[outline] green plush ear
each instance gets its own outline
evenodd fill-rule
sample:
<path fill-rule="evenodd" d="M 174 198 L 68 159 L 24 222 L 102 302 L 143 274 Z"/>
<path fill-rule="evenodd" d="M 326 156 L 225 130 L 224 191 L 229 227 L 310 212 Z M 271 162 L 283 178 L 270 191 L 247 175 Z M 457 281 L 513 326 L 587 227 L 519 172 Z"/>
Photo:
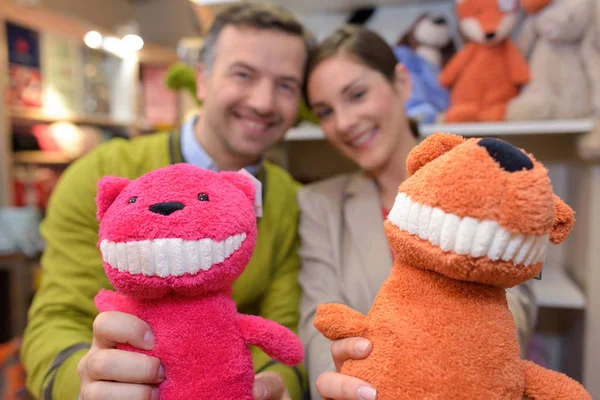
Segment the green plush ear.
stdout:
<path fill-rule="evenodd" d="M 165 83 L 170 89 L 175 90 L 185 89 L 190 92 L 191 96 L 199 106 L 203 103 L 197 97 L 197 92 L 196 73 L 193 68 L 183 63 L 176 63 L 171 66 L 168 71 Z"/>
<path fill-rule="evenodd" d="M 304 100 L 301 100 L 297 121 L 296 120 L 295 126 L 296 126 L 305 121 L 309 122 L 313 124 L 318 125 L 319 123 L 318 117 L 311 111 Z"/>

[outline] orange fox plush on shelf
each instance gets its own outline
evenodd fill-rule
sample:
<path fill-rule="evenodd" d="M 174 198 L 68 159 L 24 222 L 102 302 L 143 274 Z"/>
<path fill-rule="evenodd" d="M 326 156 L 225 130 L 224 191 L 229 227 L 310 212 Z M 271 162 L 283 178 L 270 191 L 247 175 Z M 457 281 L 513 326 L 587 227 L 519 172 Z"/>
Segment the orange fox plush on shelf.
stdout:
<path fill-rule="evenodd" d="M 341 304 L 326 304 L 318 307 L 314 326 L 330 340 L 362 336 L 372 341 L 372 351 L 366 359 L 345 361 L 340 372 L 368 381 L 377 391 L 379 400 L 426 399 L 587 400 L 592 398 L 582 385 L 563 374 L 545 369 L 535 363 L 521 359 L 515 323 L 507 304 L 505 289 L 525 282 L 541 273 L 548 243 L 560 243 L 569 235 L 574 223 L 574 211 L 554 194 L 547 170 L 531 155 L 503 141 L 492 138 L 472 138 L 467 140 L 456 135 L 438 133 L 427 138 L 410 152 L 407 162 L 408 178 L 399 187 L 395 203 L 385 222 L 385 231 L 395 257 L 393 269 L 379 291 L 367 316 Z"/>
<path fill-rule="evenodd" d="M 459 27 L 468 42 L 449 62 L 442 71 L 439 78 L 441 85 L 451 90 L 451 102 L 444 118 L 444 122 L 465 122 L 498 121 L 504 120 L 507 103 L 518 94 L 521 87 L 529 81 L 530 76 L 527 62 L 510 38 L 517 21 L 519 6 L 517 0 L 456 0 L 456 11 L 459 21 Z"/>

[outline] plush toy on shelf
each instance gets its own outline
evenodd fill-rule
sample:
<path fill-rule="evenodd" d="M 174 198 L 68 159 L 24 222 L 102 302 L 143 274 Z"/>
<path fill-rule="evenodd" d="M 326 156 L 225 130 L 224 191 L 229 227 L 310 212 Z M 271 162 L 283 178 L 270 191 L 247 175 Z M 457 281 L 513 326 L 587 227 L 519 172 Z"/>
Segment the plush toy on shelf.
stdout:
<path fill-rule="evenodd" d="M 407 46 L 396 46 L 393 50 L 395 55 L 399 62 L 403 64 L 409 74 L 411 82 L 411 91 L 410 96 L 405 105 L 406 115 L 411 118 L 420 123 L 433 123 L 439 114 L 443 112 L 448 108 L 449 102 L 449 92 L 439 84 L 438 79 L 439 73 L 439 69 Z"/>
<path fill-rule="evenodd" d="M 155 347 L 150 351 L 140 350 L 128 345 L 118 345 L 122 349 L 151 355 L 160 359 L 165 369 L 166 378 L 159 386 L 160 400 L 194 399 L 253 400 L 254 370 L 249 345 L 257 345 L 273 358 L 291 366 L 299 364 L 303 358 L 303 347 L 296 335 L 281 325 L 257 316 L 239 314 L 231 295 L 233 282 L 244 270 L 252 255 L 257 235 L 257 216 L 255 208 L 256 189 L 252 180 L 242 172 L 213 172 L 188 164 L 175 164 L 168 167 L 152 171 L 134 180 L 120 177 L 104 177 L 98 182 L 97 216 L 100 221 L 99 242 L 105 272 L 116 291 L 102 290 L 97 294 L 95 301 L 99 311 L 123 311 L 137 316 L 149 324 L 155 336 Z"/>
<path fill-rule="evenodd" d="M 574 225 L 574 211 L 554 194 L 547 170 L 530 154 L 496 138 L 463 138 L 457 135 L 436 133 L 423 141 L 410 152 L 406 163 L 409 176 L 399 187 L 395 203 L 385 222 L 385 231 L 395 258 L 395 263 L 389 276 L 381 287 L 367 316 L 341 304 L 326 304 L 318 307 L 314 324 L 330 340 L 362 336 L 373 342 L 372 351 L 364 360 L 346 360 L 341 368 L 342 373 L 365 380 L 375 387 L 379 400 L 418 399 L 488 399 L 587 400 L 591 398 L 583 386 L 565 375 L 521 359 L 516 326 L 506 301 L 506 288 L 521 284 L 537 276 L 542 269 L 549 241 L 556 244 L 566 239 Z"/>
<path fill-rule="evenodd" d="M 516 98 L 512 99 L 508 108 L 506 120 L 535 120 L 589 118 L 592 113 L 592 98 L 590 78 L 585 69 L 584 53 L 582 49 L 582 41 L 591 24 L 595 4 L 595 0 L 554 0 L 551 4 L 525 19 L 517 42 L 523 53 L 528 58 L 531 72 L 531 80 Z M 598 69 L 591 74 L 599 74 Z"/>
<path fill-rule="evenodd" d="M 452 41 L 446 19 L 441 16 L 434 16 L 427 13 L 419 17 L 414 24 L 402 37 L 393 49 L 395 55 L 399 62 L 403 64 L 409 73 L 411 82 L 411 94 L 405 105 L 407 116 L 420 123 L 434 123 L 438 115 L 446 110 L 449 104 L 449 91 L 441 86 L 439 82 L 440 69 L 454 53 L 455 49 Z"/>
<path fill-rule="evenodd" d="M 522 55 L 510 38 L 518 18 L 519 6 L 516 0 L 457 0 L 456 11 L 459 21 L 459 27 L 463 35 L 468 39 L 468 43 L 452 58 L 440 74 L 440 83 L 451 91 L 450 106 L 444 117 L 444 122 L 465 122 L 504 121 L 507 103 L 519 93 L 521 87 L 530 80 L 528 64 Z"/>
<path fill-rule="evenodd" d="M 583 60 L 587 75 L 590 81 L 590 85 L 593 113 L 595 118 L 600 118 L 600 74 L 597 72 L 600 71 L 600 0 L 594 0 L 593 13 L 590 26 L 585 35 L 582 45 Z"/>
<path fill-rule="evenodd" d="M 413 24 L 402 36 L 397 42 L 396 46 L 407 46 L 412 49 L 419 55 L 439 69 L 443 68 L 451 57 L 456 53 L 456 48 L 452 39 L 448 22 L 444 16 L 440 15 L 435 15 L 428 13 L 424 13 L 417 18 Z"/>

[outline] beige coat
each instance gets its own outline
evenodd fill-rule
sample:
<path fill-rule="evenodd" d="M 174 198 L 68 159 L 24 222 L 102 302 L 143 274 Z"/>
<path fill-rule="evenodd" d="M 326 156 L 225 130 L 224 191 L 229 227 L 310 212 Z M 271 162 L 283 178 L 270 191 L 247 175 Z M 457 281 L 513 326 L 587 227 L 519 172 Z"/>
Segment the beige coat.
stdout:
<path fill-rule="evenodd" d="M 300 251 L 302 262 L 300 281 L 303 291 L 299 332 L 306 349 L 306 366 L 308 370 L 312 399 L 321 399 L 316 390 L 315 381 L 322 372 L 334 369 L 330 351 L 331 342 L 320 334 L 313 326 L 314 313 L 319 304 L 337 302 L 345 304 L 362 313 L 367 314 L 381 285 L 387 278 L 393 264 L 392 256 L 383 228 L 383 216 L 375 183 L 360 174 L 349 174 L 331 178 L 305 187 L 297 194 L 301 211 L 300 232 L 302 243 Z M 519 329 L 519 339 L 523 349 L 533 328 L 537 312 L 533 295 L 528 286 L 521 286 L 507 291 L 508 302 Z"/>

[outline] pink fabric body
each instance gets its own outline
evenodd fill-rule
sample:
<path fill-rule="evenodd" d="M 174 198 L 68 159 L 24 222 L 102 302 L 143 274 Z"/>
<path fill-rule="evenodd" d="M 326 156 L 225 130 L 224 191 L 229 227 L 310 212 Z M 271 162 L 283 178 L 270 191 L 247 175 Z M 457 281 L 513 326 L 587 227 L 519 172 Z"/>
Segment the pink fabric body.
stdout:
<path fill-rule="evenodd" d="M 162 299 L 142 301 L 124 298 L 119 299 L 120 295 L 110 291 L 104 291 L 96 297 L 99 309 L 124 311 L 136 315 L 148 323 L 155 334 L 155 348 L 151 351 L 143 351 L 127 345 L 120 345 L 119 348 L 151 355 L 160 359 L 165 369 L 166 379 L 160 386 L 160 400 L 193 399 L 253 400 L 252 387 L 254 372 L 250 350 L 243 337 L 237 322 L 238 314 L 234 303 L 228 296 L 218 295 L 205 298 L 190 298 L 171 296 Z"/>

